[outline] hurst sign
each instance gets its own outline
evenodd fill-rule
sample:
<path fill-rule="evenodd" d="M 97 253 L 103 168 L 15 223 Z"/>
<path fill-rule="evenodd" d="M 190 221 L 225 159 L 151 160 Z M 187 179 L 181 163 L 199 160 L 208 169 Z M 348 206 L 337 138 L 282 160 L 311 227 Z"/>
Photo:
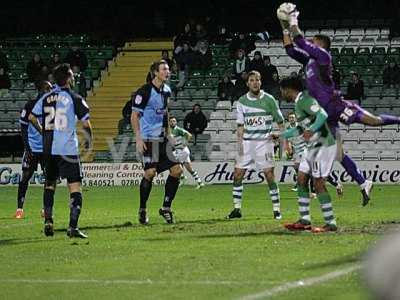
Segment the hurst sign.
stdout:
<path fill-rule="evenodd" d="M 139 185 L 143 173 L 143 169 L 141 163 L 84 163 L 82 166 L 84 177 L 83 182 L 83 186 L 92 187 L 101 186 L 105 187 L 112 186 L 124 186 Z M 400 183 L 400 162 L 396 161 L 360 161 L 358 164 L 365 177 L 379 184 L 396 184 Z M 193 167 L 206 184 L 231 184 L 233 179 L 234 162 L 194 162 Z M 0 166 L 0 186 L 17 186 L 21 178 L 21 165 L 17 164 L 4 164 Z M 291 163 L 286 161 L 276 162 L 275 174 L 276 180 L 282 183 L 293 183 L 296 179 L 296 175 Z M 353 183 L 352 179 L 343 169 L 339 164 L 336 163 L 331 173 L 333 177 L 343 183 Z M 244 177 L 244 183 L 260 183 L 264 181 L 264 175 L 261 171 L 251 170 L 247 170 Z M 44 181 L 43 173 L 40 169 L 31 177 L 30 184 L 35 185 L 42 185 Z M 164 184 L 169 172 L 166 172 L 157 176 L 154 180 L 154 184 Z M 196 184 L 186 170 L 187 184 Z M 65 185 L 64 179 L 60 184 Z"/>

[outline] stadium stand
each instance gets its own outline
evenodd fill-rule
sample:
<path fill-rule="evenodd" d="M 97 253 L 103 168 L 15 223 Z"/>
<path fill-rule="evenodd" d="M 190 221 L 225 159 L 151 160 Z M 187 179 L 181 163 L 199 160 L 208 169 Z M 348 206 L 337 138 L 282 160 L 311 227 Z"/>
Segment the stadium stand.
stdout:
<path fill-rule="evenodd" d="M 173 46 L 172 42 L 127 42 L 115 58 L 112 46 L 102 45 L 93 45 L 87 36 L 50 37 L 38 36 L 21 39 L 7 39 L 0 46 L 2 51 L 6 53 L 10 67 L 11 87 L 7 92 L 0 93 L 1 106 L 0 113 L 0 126 L 2 134 L 18 134 L 18 111 L 27 99 L 36 95 L 33 85 L 25 82 L 26 76 L 25 67 L 33 52 L 39 52 L 47 60 L 56 49 L 63 57 L 71 44 L 79 42 L 89 59 L 89 67 L 84 74 L 89 84 L 88 102 L 91 106 L 95 140 L 94 144 L 95 156 L 90 158 L 99 161 L 129 161 L 136 160 L 134 138 L 130 126 L 125 127 L 118 135 L 118 121 L 121 117 L 121 111 L 133 92 L 144 83 L 151 62 L 160 58 L 162 49 L 172 50 Z M 385 112 L 400 115 L 399 86 L 384 86 L 382 77 L 385 66 L 391 61 L 400 62 L 400 40 L 396 38 L 389 39 L 390 33 L 384 22 L 380 23 L 374 20 L 362 20 L 355 22 L 351 20 L 327 20 L 323 22 L 316 20 L 305 24 L 305 36 L 309 38 L 318 33 L 329 35 L 332 40 L 331 53 L 334 59 L 335 68 L 340 72 L 341 78 L 340 84 L 343 94 L 353 71 L 359 73 L 364 84 L 366 98 L 362 100 L 362 106 L 375 113 Z M 170 113 L 176 117 L 181 127 L 184 118 L 196 102 L 200 104 L 209 121 L 208 127 L 198 138 L 196 145 L 191 145 L 194 160 L 209 160 L 214 161 L 234 159 L 236 136 L 235 112 L 236 104 L 229 101 L 218 101 L 217 87 L 221 77 L 232 72 L 232 60 L 228 45 L 210 45 L 214 64 L 207 70 L 190 70 L 184 88 L 174 92 L 170 106 Z M 400 160 L 400 128 L 396 126 L 377 128 L 354 125 L 341 127 L 345 150 L 357 160 Z M 287 56 L 280 40 L 273 40 L 268 43 L 264 41 L 256 43 L 256 49 L 251 53 L 250 58 L 257 51 L 269 56 L 273 65 L 277 66 L 281 77 L 301 70 L 301 65 Z M 285 116 L 293 109 L 293 105 L 281 102 L 281 109 Z M 173 73 L 169 84 L 174 88 L 178 82 L 177 74 Z"/>
<path fill-rule="evenodd" d="M 87 89 L 91 90 L 95 82 L 100 79 L 101 71 L 107 67 L 108 61 L 112 59 L 114 54 L 114 47 L 105 43 L 92 41 L 88 35 L 69 35 L 65 36 L 53 35 L 37 35 L 23 37 L 3 39 L 0 43 L 0 51 L 5 54 L 9 68 L 8 74 L 11 80 L 11 86 L 9 90 L 0 92 L 0 134 L 3 141 L 12 141 L 9 143 L 3 143 L 1 151 L 2 156 L 21 156 L 22 146 L 19 135 L 19 114 L 21 109 L 27 100 L 35 98 L 37 94 L 34 83 L 29 83 L 26 68 L 34 53 L 39 53 L 46 64 L 50 63 L 53 54 L 57 52 L 61 54 L 63 60 L 72 45 L 78 45 L 88 58 L 88 67 L 84 73 Z"/>

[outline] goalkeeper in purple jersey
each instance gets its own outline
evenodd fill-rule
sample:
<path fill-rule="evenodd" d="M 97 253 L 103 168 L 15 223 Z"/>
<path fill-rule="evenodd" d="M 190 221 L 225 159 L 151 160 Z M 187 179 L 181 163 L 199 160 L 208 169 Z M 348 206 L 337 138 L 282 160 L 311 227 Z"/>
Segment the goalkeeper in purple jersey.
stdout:
<path fill-rule="evenodd" d="M 329 37 L 322 35 L 316 35 L 311 42 L 306 40 L 298 26 L 298 18 L 299 12 L 294 4 L 288 3 L 284 3 L 278 9 L 277 14 L 282 26 L 283 32 L 283 41 L 287 54 L 305 67 L 306 77 L 306 85 L 310 95 L 317 99 L 320 105 L 325 109 L 328 114 L 328 123 L 333 134 L 340 140 L 337 130 L 339 125 L 339 121 L 346 124 L 359 123 L 372 126 L 377 126 L 393 124 L 400 124 L 400 118 L 395 116 L 385 115 L 375 116 L 357 105 L 349 101 L 343 100 L 339 90 L 335 90 L 334 83 L 332 77 L 332 58 L 328 51 L 330 47 L 330 41 Z M 370 197 L 370 192 L 372 188 L 372 182 L 365 179 L 352 159 L 344 153 L 340 142 L 339 144 L 339 160 L 347 172 L 360 185 L 363 198 L 363 205 L 368 204 Z"/>

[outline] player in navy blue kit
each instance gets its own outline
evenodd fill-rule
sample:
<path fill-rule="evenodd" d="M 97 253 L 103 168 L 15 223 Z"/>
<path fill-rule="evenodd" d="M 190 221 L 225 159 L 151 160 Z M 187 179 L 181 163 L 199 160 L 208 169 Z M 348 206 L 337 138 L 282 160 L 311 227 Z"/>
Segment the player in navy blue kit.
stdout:
<path fill-rule="evenodd" d="M 52 89 L 52 84 L 47 81 L 43 81 L 38 84 L 38 96 L 33 100 L 28 101 L 21 112 L 20 118 L 21 134 L 24 147 L 24 153 L 22 163 L 22 177 L 18 185 L 17 204 L 17 209 L 15 214 L 15 218 L 20 219 L 24 218 L 24 212 L 23 207 L 29 182 L 33 174 L 37 169 L 39 162 L 43 171 L 44 167 L 42 156 L 42 152 L 43 150 L 41 133 L 30 123 L 28 118 L 37 101 L 46 93 Z M 41 117 L 39 121 L 41 124 Z"/>
<path fill-rule="evenodd" d="M 89 119 L 89 108 L 85 101 L 82 97 L 71 90 L 74 83 L 74 75 L 68 64 L 62 64 L 54 70 L 54 75 L 56 83 L 58 87 L 49 93 L 44 95 L 35 105 L 30 116 L 30 120 L 35 123 L 35 117 L 42 115 L 44 120 L 42 129 L 43 143 L 43 153 L 45 161 L 45 168 L 46 180 L 44 194 L 44 207 L 45 223 L 44 232 L 46 236 L 50 236 L 54 235 L 53 214 L 54 195 L 56 186 L 56 182 L 59 177 L 66 178 L 70 195 L 70 216 L 69 227 L 66 234 L 70 237 L 87 238 L 87 235 L 80 231 L 78 227 L 78 222 L 82 205 L 82 195 L 81 191 L 82 171 L 79 157 L 78 140 L 76 130 L 76 118 L 81 121 L 86 134 L 85 148 L 89 150 L 92 139 L 92 134 L 91 125 Z"/>
<path fill-rule="evenodd" d="M 146 204 L 151 191 L 153 178 L 156 174 L 169 170 L 170 172 L 165 185 L 165 194 L 163 204 L 158 213 L 164 218 L 167 223 L 174 223 L 173 214 L 171 208 L 171 204 L 174 199 L 179 186 L 180 178 L 183 171 L 180 163 L 176 159 L 173 154 L 173 148 L 168 140 L 171 138 L 169 129 L 167 105 L 171 92 L 170 88 L 165 84 L 168 78 L 170 73 L 168 65 L 166 61 L 161 60 L 152 64 L 150 71 L 152 79 L 150 83 L 146 84 L 137 90 L 132 97 L 132 109 L 131 122 L 135 135 L 137 152 L 141 155 L 144 168 L 144 175 L 140 184 L 140 199 L 139 220 L 140 224 L 148 224 L 149 221 L 146 208 Z"/>

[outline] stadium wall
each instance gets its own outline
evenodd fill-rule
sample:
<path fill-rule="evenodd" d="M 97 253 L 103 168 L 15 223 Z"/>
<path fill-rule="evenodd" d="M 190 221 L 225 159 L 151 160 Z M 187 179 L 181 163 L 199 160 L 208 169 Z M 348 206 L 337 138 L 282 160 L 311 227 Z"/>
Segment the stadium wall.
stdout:
<path fill-rule="evenodd" d="M 124 186 L 139 185 L 143 171 L 141 163 L 88 163 L 82 165 L 84 176 L 83 185 L 88 187 L 93 186 Z M 400 166 L 399 162 L 391 161 L 359 161 L 359 166 L 369 180 L 370 179 L 377 183 L 386 184 L 396 184 L 400 183 Z M 232 183 L 234 162 L 194 162 L 193 167 L 204 180 L 206 184 L 227 184 Z M 15 186 L 19 183 L 21 176 L 21 165 L 17 164 L 5 164 L 0 166 L 0 186 Z M 276 169 L 275 174 L 280 183 L 293 183 L 295 179 L 295 173 L 290 162 L 284 161 L 280 161 L 276 163 Z M 353 183 L 349 175 L 336 163 L 332 172 L 333 177 L 340 180 L 343 183 Z M 263 173 L 251 170 L 245 173 L 245 183 L 259 183 L 263 181 Z M 31 184 L 37 185 L 41 185 L 44 180 L 43 171 L 37 170 L 31 180 Z M 154 181 L 155 184 L 164 184 L 168 173 L 166 172 L 157 176 Z M 195 184 L 189 173 L 185 172 L 186 176 L 188 177 L 187 184 Z M 65 180 L 60 184 L 65 185 Z"/>

